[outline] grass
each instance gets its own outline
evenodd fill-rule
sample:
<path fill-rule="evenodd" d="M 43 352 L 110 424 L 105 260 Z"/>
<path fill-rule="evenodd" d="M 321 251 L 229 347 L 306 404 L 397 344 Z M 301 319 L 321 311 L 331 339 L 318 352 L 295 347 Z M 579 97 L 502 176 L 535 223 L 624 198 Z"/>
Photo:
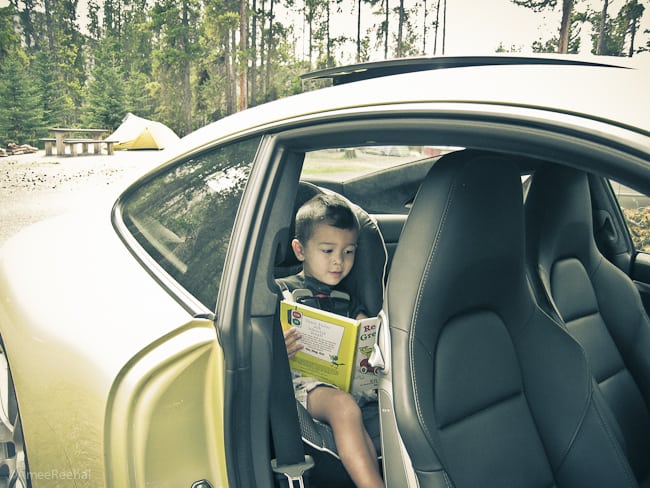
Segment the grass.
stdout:
<path fill-rule="evenodd" d="M 324 175 L 333 176 L 339 179 L 343 179 L 347 177 L 371 173 L 385 168 L 394 166 L 420 158 L 422 156 L 417 155 L 401 156 L 389 156 L 372 154 L 356 149 L 348 149 L 346 150 L 324 150 L 311 152 L 306 155 L 303 171 L 303 175 Z"/>

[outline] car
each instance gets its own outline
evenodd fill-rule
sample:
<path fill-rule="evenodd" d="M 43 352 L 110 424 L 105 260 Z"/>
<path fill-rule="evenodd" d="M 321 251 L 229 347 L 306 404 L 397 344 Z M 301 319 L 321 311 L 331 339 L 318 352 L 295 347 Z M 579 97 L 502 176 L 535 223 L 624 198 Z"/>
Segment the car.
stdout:
<path fill-rule="evenodd" d="M 648 215 L 636 208 L 634 234 L 618 202 L 611 181 L 640 197 L 650 193 L 650 71 L 642 59 L 494 55 L 490 56 L 416 58 L 368 63 L 311 73 L 303 80 L 330 78 L 334 85 L 251 108 L 205 126 L 160 153 L 160 166 L 125 187 L 117 199 L 84 208 L 32 225 L 7 241 L 0 254 L 0 420 L 3 427 L 0 476 L 7 486 L 39 488 L 57 486 L 118 487 L 277 487 L 271 461 L 285 454 L 278 439 L 292 424 L 293 399 L 279 393 L 277 376 L 287 358 L 273 349 L 278 343 L 276 268 L 285 255 L 297 196 L 302 185 L 340 194 L 366 212 L 377 226 L 386 250 L 385 281 L 392 284 L 395 258 L 425 175 L 451 157 L 478 151 L 517 161 L 524 194 L 543 163 L 569 167 L 588 173 L 598 245 L 607 259 L 638 285 L 645 307 L 650 307 L 650 250 L 639 241 Z M 409 427 L 399 420 L 399 401 L 391 396 L 393 368 L 372 363 L 385 394 L 380 414 L 382 462 L 388 486 L 443 486 L 423 471 L 406 440 Z M 323 456 L 312 471 L 312 486 L 344 486 L 345 482 L 327 480 L 339 460 Z M 437 469 L 453 480 L 457 469 L 479 470 L 498 448 Z M 279 428 L 272 417 L 280 400 L 287 418 Z M 481 220 L 468 218 L 466 226 L 481 227 Z M 274 463 L 281 480 L 284 462 Z M 391 338 L 389 326 L 379 336 Z"/>

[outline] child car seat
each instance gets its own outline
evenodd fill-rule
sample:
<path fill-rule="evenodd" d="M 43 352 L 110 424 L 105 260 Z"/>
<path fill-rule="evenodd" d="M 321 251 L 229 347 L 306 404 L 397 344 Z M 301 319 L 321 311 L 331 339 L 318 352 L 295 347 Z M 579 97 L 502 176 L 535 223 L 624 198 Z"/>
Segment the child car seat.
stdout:
<path fill-rule="evenodd" d="M 349 202 L 359 221 L 360 228 L 354 265 L 350 273 L 341 283 L 341 288 L 351 295 L 356 296 L 371 316 L 379 313 L 383 301 L 384 279 L 387 256 L 385 245 L 377 224 L 365 211 L 355 204 Z M 339 487 L 354 486 L 340 462 L 331 428 L 326 424 L 315 420 L 300 403 L 296 402 L 303 440 L 306 446 L 306 452 L 317 461 L 310 474 L 311 486 L 335 486 Z M 291 241 L 295 235 L 294 216 L 302 205 L 311 198 L 326 191 L 310 183 L 301 181 L 298 188 L 286 246 L 280 250 L 274 271 L 276 279 L 298 273 L 301 269 L 301 264 L 295 256 L 291 247 Z M 379 452 L 380 445 L 379 424 L 377 402 L 371 402 L 362 407 L 364 423 Z"/>

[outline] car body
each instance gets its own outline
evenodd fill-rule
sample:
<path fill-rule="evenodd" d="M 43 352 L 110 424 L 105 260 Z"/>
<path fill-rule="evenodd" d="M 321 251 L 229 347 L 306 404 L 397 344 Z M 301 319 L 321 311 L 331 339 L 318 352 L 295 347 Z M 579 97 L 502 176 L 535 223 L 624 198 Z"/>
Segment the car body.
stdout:
<path fill-rule="evenodd" d="M 4 421 L 13 438 L 4 442 L 8 477 L 19 475 L 21 486 L 156 487 L 206 486 L 257 487 L 273 486 L 267 400 L 272 394 L 270 345 L 278 298 L 272 279 L 276 255 L 288 235 L 296 189 L 301 179 L 341 194 L 375 216 L 391 258 L 420 181 L 440 155 L 464 147 L 518 155 L 531 164 L 522 166 L 522 174 L 534 171 L 536 160 L 547 160 L 588 170 L 605 182 L 612 179 L 640 194 L 650 195 L 650 69 L 624 59 L 489 57 L 427 59 L 400 74 L 402 62 L 366 64 L 313 76 L 334 76 L 336 85 L 252 108 L 206 126 L 161 153 L 161 166 L 128 186 L 117 199 L 36 224 L 6 242 L 0 258 L 0 336 L 7 365 L 2 399 L 9 413 Z M 650 255 L 636 251 L 623 218 L 611 200 L 603 199 L 601 207 L 609 211 L 619 236 L 611 259 L 638 281 L 650 284 Z M 391 67 L 391 72 L 373 78 L 374 68 Z"/>

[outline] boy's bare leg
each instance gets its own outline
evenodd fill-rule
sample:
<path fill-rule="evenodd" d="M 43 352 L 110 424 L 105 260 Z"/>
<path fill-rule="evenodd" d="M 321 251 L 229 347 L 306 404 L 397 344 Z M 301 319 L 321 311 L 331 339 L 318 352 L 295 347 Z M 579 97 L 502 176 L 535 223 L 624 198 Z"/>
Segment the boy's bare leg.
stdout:
<path fill-rule="evenodd" d="M 308 410 L 313 417 L 321 421 L 327 422 L 332 428 L 339 455 L 349 475 L 358 488 L 384 488 L 384 483 L 379 470 L 376 452 L 373 443 L 364 427 L 360 409 L 353 397 L 349 394 L 340 390 L 321 386 L 311 391 L 308 396 Z"/>

